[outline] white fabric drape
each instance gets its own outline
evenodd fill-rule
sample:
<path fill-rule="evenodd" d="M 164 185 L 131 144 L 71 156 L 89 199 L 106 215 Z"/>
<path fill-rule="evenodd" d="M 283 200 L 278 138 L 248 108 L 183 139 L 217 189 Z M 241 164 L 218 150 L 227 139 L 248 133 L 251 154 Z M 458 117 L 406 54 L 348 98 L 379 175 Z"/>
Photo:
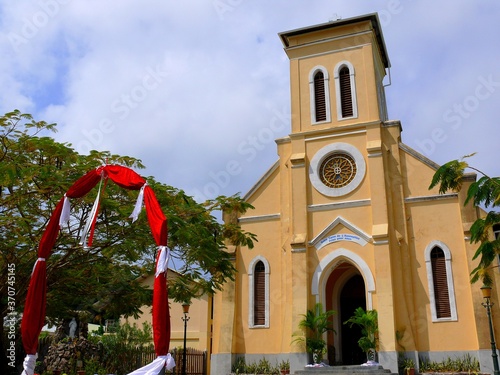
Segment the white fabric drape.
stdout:
<path fill-rule="evenodd" d="M 65 224 L 69 222 L 70 216 L 70 203 L 69 198 L 68 198 L 65 193 L 64 198 L 63 206 L 59 222 L 59 226 L 61 227 Z"/>
<path fill-rule="evenodd" d="M 26 355 L 26 356 L 23 362 L 23 369 L 22 375 L 34 375 L 34 371 L 36 364 L 36 360 L 38 356 L 37 352 L 36 354 L 30 355 L 31 354 Z"/>
<path fill-rule="evenodd" d="M 167 355 L 157 357 L 154 361 L 149 364 L 130 373 L 127 375 L 157 375 L 162 369 L 165 365 L 167 370 L 171 370 L 175 366 L 175 362 L 173 358 L 169 352 Z"/>
<path fill-rule="evenodd" d="M 167 270 L 170 250 L 165 246 L 159 246 L 160 253 L 156 269 L 155 277 L 157 277 L 162 273 L 163 273 Z"/>
<path fill-rule="evenodd" d="M 101 191 L 100 186 L 97 195 L 90 213 L 83 231 L 81 236 L 81 240 L 80 241 L 84 248 L 88 247 L 87 246 L 87 239 L 95 217 L 97 214 L 98 209 L 99 205 L 100 195 Z"/>
<path fill-rule="evenodd" d="M 132 222 L 134 222 L 137 220 L 142 208 L 144 195 L 144 189 L 147 184 L 146 182 L 141 188 L 139 192 L 137 200 L 132 213 L 129 217 L 130 218 L 132 218 Z"/>
<path fill-rule="evenodd" d="M 32 271 L 32 275 L 34 271 L 38 262 L 42 261 L 46 261 L 46 259 L 44 258 L 37 258 L 37 259 L 34 265 Z"/>

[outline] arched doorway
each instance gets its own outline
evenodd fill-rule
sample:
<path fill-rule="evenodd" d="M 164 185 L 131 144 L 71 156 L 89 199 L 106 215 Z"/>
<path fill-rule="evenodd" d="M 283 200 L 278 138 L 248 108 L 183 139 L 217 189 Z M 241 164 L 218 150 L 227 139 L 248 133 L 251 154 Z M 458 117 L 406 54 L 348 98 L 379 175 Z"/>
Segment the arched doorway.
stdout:
<path fill-rule="evenodd" d="M 333 323 L 336 334 L 327 334 L 328 353 L 327 357 L 329 365 L 338 364 L 361 364 L 366 362 L 365 356 L 357 344 L 361 334 L 342 323 L 351 317 L 355 308 L 360 307 L 367 309 L 372 309 L 372 294 L 375 290 L 375 284 L 373 275 L 365 260 L 352 251 L 345 249 L 338 249 L 326 255 L 315 269 L 311 285 L 311 292 L 317 299 L 323 303 L 326 309 L 338 311 Z M 351 336 L 353 344 L 346 342 L 345 336 Z M 352 353 L 357 350 L 358 354 Z"/>
<path fill-rule="evenodd" d="M 358 345 L 358 341 L 361 336 L 361 329 L 356 326 L 351 327 L 343 323 L 353 315 L 355 309 L 359 307 L 366 308 L 365 286 L 363 278 L 360 274 L 356 274 L 349 278 L 340 291 L 339 304 L 340 308 L 338 312 L 341 322 L 339 335 L 341 348 L 341 361 L 343 365 L 358 365 L 366 362 L 366 356 Z"/>

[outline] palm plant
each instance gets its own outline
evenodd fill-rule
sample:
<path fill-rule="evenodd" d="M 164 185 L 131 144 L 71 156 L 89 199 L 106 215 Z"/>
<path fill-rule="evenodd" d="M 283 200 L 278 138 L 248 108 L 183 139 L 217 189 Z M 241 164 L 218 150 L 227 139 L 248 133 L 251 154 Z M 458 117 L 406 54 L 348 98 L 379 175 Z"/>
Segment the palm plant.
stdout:
<path fill-rule="evenodd" d="M 378 315 L 376 310 L 371 310 L 365 311 L 363 308 L 359 307 L 354 311 L 354 314 L 343 324 L 348 324 L 351 328 L 354 324 L 361 328 L 362 337 L 358 341 L 359 346 L 367 355 L 367 359 L 370 361 L 374 361 L 378 340 Z"/>
<path fill-rule="evenodd" d="M 293 340 L 301 342 L 305 341 L 306 349 L 309 353 L 312 353 L 314 363 L 318 363 L 322 360 L 323 356 L 326 351 L 326 342 L 322 336 L 327 332 L 335 332 L 330 318 L 337 313 L 334 310 L 324 311 L 321 303 L 317 303 L 313 310 L 307 310 L 307 314 L 302 314 L 303 318 L 299 323 L 299 327 L 306 331 L 306 337 L 301 336 Z"/>

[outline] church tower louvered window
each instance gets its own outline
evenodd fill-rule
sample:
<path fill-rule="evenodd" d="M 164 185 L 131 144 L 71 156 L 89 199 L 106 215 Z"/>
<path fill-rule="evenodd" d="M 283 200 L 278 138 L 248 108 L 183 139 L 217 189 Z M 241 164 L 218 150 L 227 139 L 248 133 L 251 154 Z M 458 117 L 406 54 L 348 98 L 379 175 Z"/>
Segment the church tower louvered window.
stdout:
<path fill-rule="evenodd" d="M 310 100 L 311 122 L 313 124 L 322 123 L 331 121 L 330 108 L 329 85 L 329 77 L 328 70 L 322 66 L 315 66 L 309 73 Z"/>
<path fill-rule="evenodd" d="M 336 96 L 337 114 L 337 119 L 342 120 L 354 118 L 358 118 L 355 78 L 354 66 L 348 61 L 341 61 L 335 66 L 334 72 Z"/>
<path fill-rule="evenodd" d="M 353 107 L 351 86 L 349 69 L 347 67 L 343 67 L 339 73 L 340 91 L 341 99 L 340 97 L 341 105 L 341 112 L 343 118 L 348 117 L 353 117 Z"/>
<path fill-rule="evenodd" d="M 314 90 L 315 112 L 315 117 L 316 122 L 326 121 L 327 116 L 326 115 L 326 108 L 325 87 L 325 83 L 324 76 L 323 72 L 320 71 L 315 74 L 314 79 Z"/>

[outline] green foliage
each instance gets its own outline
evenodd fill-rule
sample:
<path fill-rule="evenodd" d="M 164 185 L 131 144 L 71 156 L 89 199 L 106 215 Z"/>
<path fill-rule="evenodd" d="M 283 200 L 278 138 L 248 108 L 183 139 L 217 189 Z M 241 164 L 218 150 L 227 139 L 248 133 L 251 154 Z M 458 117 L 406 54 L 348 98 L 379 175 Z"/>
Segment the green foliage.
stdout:
<path fill-rule="evenodd" d="M 335 332 L 332 325 L 331 317 L 337 313 L 334 310 L 324 311 L 321 303 L 317 303 L 313 310 L 307 310 L 306 314 L 302 314 L 303 318 L 299 323 L 299 328 L 302 328 L 305 332 L 306 337 L 302 336 L 297 337 L 292 342 L 305 342 L 306 350 L 311 353 L 317 362 L 321 361 L 324 353 L 326 353 L 326 342 L 323 338 L 323 335 L 327 332 Z"/>
<path fill-rule="evenodd" d="M 233 365 L 231 371 L 232 373 L 237 374 L 280 374 L 280 366 L 274 366 L 265 358 L 260 359 L 259 362 L 252 363 L 248 364 L 244 361 L 246 360 L 242 357 L 238 357 L 236 361 Z"/>
<path fill-rule="evenodd" d="M 164 208 L 169 224 L 169 246 L 173 258 L 183 265 L 178 271 L 183 275 L 169 284 L 169 295 L 177 302 L 184 302 L 207 293 L 213 293 L 218 290 L 222 290 L 222 287 L 227 280 L 234 280 L 235 270 L 233 263 L 233 254 L 226 250 L 228 246 L 245 246 L 251 249 L 256 238 L 254 234 L 242 230 L 237 223 L 229 222 L 220 223 L 213 214 L 214 211 L 222 211 L 227 215 L 237 215 L 242 214 L 253 207 L 238 196 L 222 197 L 199 204 L 191 197 L 186 195 L 183 191 L 169 187 L 164 190 L 158 185 L 155 191 L 161 191 L 157 194 L 160 204 Z"/>
<path fill-rule="evenodd" d="M 97 359 L 90 359 L 86 361 L 85 360 L 85 364 L 84 369 L 86 374 L 93 375 L 97 374 L 98 375 L 105 375 L 107 374 L 106 370 L 100 363 Z"/>
<path fill-rule="evenodd" d="M 468 164 L 463 159 L 473 156 L 474 154 L 467 155 L 461 160 L 454 160 L 447 163 L 442 166 L 436 171 L 430 184 L 429 189 L 439 185 L 439 192 L 444 193 L 449 190 L 458 191 L 462 188 L 462 183 L 465 169 L 469 168 L 477 172 L 482 176 L 476 181 L 471 184 L 468 189 L 465 204 L 472 203 L 477 206 L 484 206 L 486 209 L 500 207 L 500 178 L 487 176 L 486 174 Z M 480 258 L 477 266 L 471 273 L 471 283 L 480 280 L 486 285 L 491 285 L 492 281 L 490 273 L 491 266 L 497 254 L 500 254 L 500 241 L 492 238 L 492 229 L 495 224 L 500 224 L 500 213 L 492 210 L 487 213 L 486 217 L 478 218 L 471 227 L 471 243 L 481 243 L 472 259 Z"/>
<path fill-rule="evenodd" d="M 290 364 L 289 360 L 282 360 L 279 365 L 279 368 L 282 370 L 290 370 Z"/>
<path fill-rule="evenodd" d="M 244 374 L 246 370 L 246 363 L 244 357 L 238 357 L 232 367 L 232 373 L 239 374 Z"/>
<path fill-rule="evenodd" d="M 419 370 L 421 373 L 430 372 L 440 372 L 444 373 L 457 372 L 478 373 L 480 370 L 480 365 L 478 359 L 471 357 L 468 353 L 464 357 L 452 359 L 453 358 L 447 358 L 440 362 L 419 358 Z"/>
<path fill-rule="evenodd" d="M 101 348 L 101 356 L 98 370 L 105 373 L 112 373 L 120 375 L 129 373 L 140 367 L 140 356 L 142 352 L 153 349 L 151 340 L 152 334 L 152 326 L 148 323 L 144 323 L 142 329 L 138 328 L 135 324 L 131 326 L 130 324 L 126 323 L 117 328 L 116 332 L 112 334 L 107 334 L 100 336 L 91 336 L 89 339 Z M 95 366 L 95 361 L 89 364 L 89 366 Z"/>
<path fill-rule="evenodd" d="M 430 184 L 429 189 L 434 187 L 439 183 L 439 192 L 443 194 L 449 190 L 458 191 L 462 188 L 462 181 L 464 173 L 464 169 L 469 165 L 463 161 L 453 160 L 443 165 L 436 171 Z"/>
<path fill-rule="evenodd" d="M 362 308 L 358 307 L 354 312 L 353 316 L 343 323 L 348 324 L 351 328 L 354 324 L 361 328 L 362 337 L 358 340 L 358 344 L 361 349 L 367 354 L 370 350 L 376 350 L 378 342 L 378 315 L 376 310 L 370 310 L 366 311 Z"/>
<path fill-rule="evenodd" d="M 404 357 L 400 363 L 401 368 L 408 370 L 412 368 L 415 368 L 415 363 L 413 359 Z"/>

